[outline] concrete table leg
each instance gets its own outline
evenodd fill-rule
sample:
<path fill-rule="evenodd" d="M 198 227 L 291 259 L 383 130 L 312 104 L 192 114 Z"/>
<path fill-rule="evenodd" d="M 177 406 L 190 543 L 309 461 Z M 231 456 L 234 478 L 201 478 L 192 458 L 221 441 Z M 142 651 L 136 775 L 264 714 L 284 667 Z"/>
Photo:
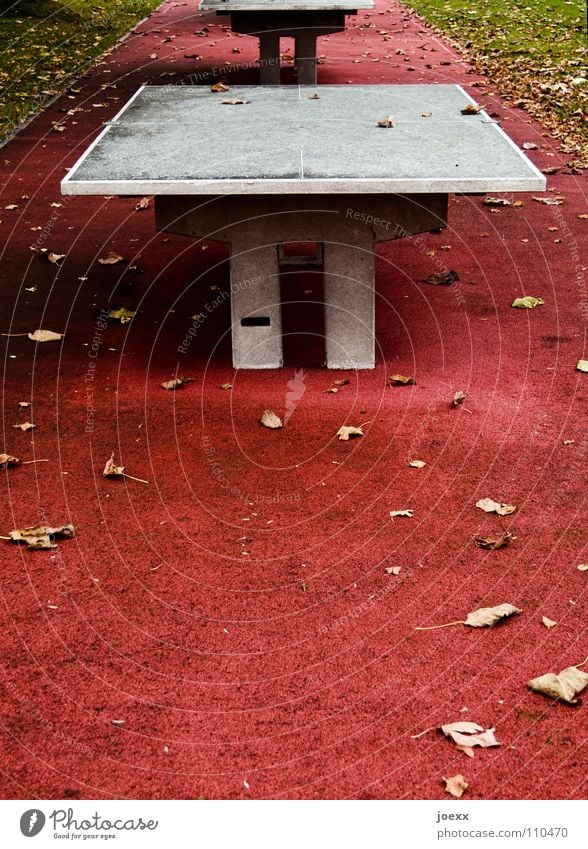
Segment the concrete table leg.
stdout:
<path fill-rule="evenodd" d="M 280 85 L 280 36 L 278 32 L 265 32 L 259 34 L 260 46 L 260 81 L 262 85 Z"/>
<path fill-rule="evenodd" d="M 279 267 L 277 244 L 251 249 L 233 242 L 231 252 L 230 270 L 231 284 L 232 351 L 234 368 L 262 369 L 279 368 L 283 365 Z"/>
<path fill-rule="evenodd" d="M 316 85 L 317 81 L 317 56 L 316 35 L 310 31 L 297 34 L 295 45 L 295 60 L 299 85 Z"/>
<path fill-rule="evenodd" d="M 326 365 L 332 369 L 358 369 L 375 368 L 375 323 L 374 319 L 375 305 L 374 285 L 375 273 L 375 258 L 371 245 L 365 249 L 345 245 L 325 243 L 324 270 L 325 329 Z"/>

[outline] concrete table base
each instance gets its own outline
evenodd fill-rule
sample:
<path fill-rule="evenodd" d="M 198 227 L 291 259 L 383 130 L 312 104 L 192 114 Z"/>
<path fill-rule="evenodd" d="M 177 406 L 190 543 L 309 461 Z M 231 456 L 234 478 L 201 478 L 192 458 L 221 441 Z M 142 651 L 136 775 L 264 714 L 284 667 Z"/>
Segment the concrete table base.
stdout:
<path fill-rule="evenodd" d="M 315 242 L 322 244 L 324 260 L 324 305 L 326 366 L 333 369 L 367 369 L 375 366 L 374 307 L 375 244 L 446 226 L 447 216 L 447 194 L 415 196 L 343 195 L 314 197 L 310 196 L 188 197 L 163 196 L 155 199 L 156 222 L 158 229 L 230 244 L 231 299 L 233 362 L 235 368 L 261 369 L 278 368 L 283 365 L 282 346 L 280 282 L 280 248 L 284 243 Z"/>
<path fill-rule="evenodd" d="M 260 82 L 264 85 L 276 85 L 280 83 L 280 37 L 292 37 L 295 41 L 295 61 L 299 85 L 316 85 L 317 79 L 316 63 L 317 59 L 317 38 L 321 36 L 344 31 L 345 27 L 345 13 L 341 11 L 318 11 L 316 12 L 251 12 L 247 13 L 233 12 L 231 16 L 231 27 L 234 32 L 257 36 L 260 41 Z"/>

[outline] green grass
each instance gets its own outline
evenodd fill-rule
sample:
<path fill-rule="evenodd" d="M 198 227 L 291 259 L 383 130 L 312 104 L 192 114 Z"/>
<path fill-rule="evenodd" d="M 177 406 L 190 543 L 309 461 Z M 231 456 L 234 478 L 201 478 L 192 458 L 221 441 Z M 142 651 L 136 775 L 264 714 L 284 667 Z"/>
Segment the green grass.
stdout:
<path fill-rule="evenodd" d="M 93 60 L 111 47 L 117 39 L 159 4 L 162 0 L 103 0 L 95 3 L 89 0 L 0 0 L 0 141 L 23 120 L 40 109 L 50 97 L 60 92 L 89 67 Z"/>
<path fill-rule="evenodd" d="M 586 0 L 525 0 L 519 3 L 514 0 L 406 0 L 407 4 L 452 41 L 473 63 L 495 83 L 498 91 L 513 103 L 518 103 L 546 125 L 564 143 L 564 150 L 584 163 L 588 163 L 588 116 L 586 107 L 588 52 L 586 48 Z"/>

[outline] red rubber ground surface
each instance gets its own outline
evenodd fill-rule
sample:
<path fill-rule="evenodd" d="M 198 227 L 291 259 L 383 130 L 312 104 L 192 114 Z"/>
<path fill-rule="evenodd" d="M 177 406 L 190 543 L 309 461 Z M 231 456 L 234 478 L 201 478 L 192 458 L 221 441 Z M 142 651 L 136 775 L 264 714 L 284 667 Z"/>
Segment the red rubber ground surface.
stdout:
<path fill-rule="evenodd" d="M 257 41 L 232 35 L 189 3 L 166 3 L 109 56 L 0 152 L 3 333 L 25 333 L 40 327 L 66 333 L 63 345 L 3 337 L 4 452 L 51 461 L 2 472 L 1 532 L 33 524 L 74 522 L 78 536 L 47 553 L 2 543 L 2 679 L 5 731 L 2 760 L 4 797 L 97 798 L 445 798 L 442 777 L 462 772 L 470 783 L 467 798 L 582 798 L 586 773 L 586 708 L 555 703 L 525 688 L 529 678 L 579 662 L 587 655 L 585 547 L 587 376 L 574 369 L 585 350 L 587 234 L 585 180 L 567 173 L 550 176 L 547 196 L 562 195 L 564 204 L 548 208 L 523 194 L 524 207 L 489 210 L 480 197 L 452 198 L 448 230 L 380 247 L 377 268 L 378 367 L 355 375 L 337 394 L 326 394 L 332 380 L 345 376 L 320 369 L 320 331 L 320 276 L 300 273 L 284 280 L 285 292 L 316 307 L 287 307 L 286 365 L 282 371 L 233 373 L 230 360 L 228 301 L 210 307 L 229 282 L 225 248 L 155 233 L 152 210 L 135 211 L 136 199 L 61 199 L 58 183 L 101 127 L 142 83 L 207 82 L 191 76 L 219 67 L 233 83 L 256 82 L 254 61 Z M 459 82 L 498 114 L 516 143 L 536 142 L 530 157 L 541 167 L 560 165 L 569 159 L 523 111 L 507 108 L 488 83 L 401 5 L 378 2 L 376 12 L 351 19 L 347 33 L 323 39 L 319 83 Z M 438 732 L 410 738 L 428 727 L 464 718 L 495 729 L 501 746 L 468 758 Z M 507 601 L 524 611 L 494 628 L 414 632 L 415 626 L 462 619 L 469 610 Z M 99 327 L 96 316 L 102 307 L 141 309 L 131 325 Z M 477 549 L 472 539 L 508 528 L 518 537 L 511 547 L 495 552 Z M 142 482 L 103 479 L 101 469 L 112 450 Z M 267 431 L 257 424 L 264 407 L 283 415 L 289 398 L 295 410 L 283 431 Z M 474 508 L 484 495 L 517 505 L 517 512 L 503 520 Z M 456 288 L 428 286 L 421 279 L 447 265 L 461 274 Z M 176 352 L 192 320 L 208 303 L 210 313 L 185 356 Z M 347 444 L 334 439 L 339 426 L 367 422 L 365 437 Z M 510 309 L 514 296 L 541 296 L 546 304 L 532 311 Z M 159 388 L 175 371 L 196 379 L 175 393 Z M 417 377 L 415 387 L 387 388 L 386 376 L 398 372 Z M 67 255 L 59 268 L 30 249 L 34 245 Z M 129 261 L 109 268 L 97 262 L 110 249 Z M 390 509 L 414 509 L 414 519 L 389 520 Z M 449 405 L 456 390 L 468 392 L 463 407 Z M 37 425 L 27 434 L 12 427 L 27 418 Z M 428 462 L 423 469 L 408 468 L 410 458 Z M 559 623 L 548 631 L 542 615 Z M 400 564 L 398 577 L 383 571 Z"/>

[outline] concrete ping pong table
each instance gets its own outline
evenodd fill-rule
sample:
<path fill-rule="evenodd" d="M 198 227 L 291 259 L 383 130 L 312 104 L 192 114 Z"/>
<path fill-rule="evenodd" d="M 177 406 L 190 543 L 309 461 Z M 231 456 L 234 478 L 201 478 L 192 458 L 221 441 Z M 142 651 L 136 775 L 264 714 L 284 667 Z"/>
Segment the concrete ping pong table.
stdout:
<path fill-rule="evenodd" d="M 335 369 L 363 369 L 375 366 L 374 310 L 375 244 L 446 226 L 449 193 L 515 192 L 544 190 L 545 178 L 486 113 L 461 114 L 474 101 L 458 86 L 453 85 L 321 86 L 315 94 L 305 87 L 238 87 L 220 95 L 202 87 L 142 87 L 81 158 L 61 183 L 64 195 L 154 196 L 156 227 L 162 230 L 230 244 L 231 306 L 234 368 L 277 368 L 283 365 L 280 294 L 280 255 L 284 244 L 313 242 L 323 246 L 326 366 Z M 377 123 L 392 114 L 394 126 L 383 128 Z"/>
<path fill-rule="evenodd" d="M 321 36 L 345 30 L 345 15 L 356 14 L 357 10 L 374 8 L 374 0 L 200 0 L 199 11 L 215 11 L 218 15 L 231 15 L 231 27 L 234 32 L 258 36 L 260 43 L 260 80 L 263 85 L 280 84 L 280 36 L 295 38 L 295 60 L 299 85 L 315 85 L 317 57 L 316 39 Z"/>

